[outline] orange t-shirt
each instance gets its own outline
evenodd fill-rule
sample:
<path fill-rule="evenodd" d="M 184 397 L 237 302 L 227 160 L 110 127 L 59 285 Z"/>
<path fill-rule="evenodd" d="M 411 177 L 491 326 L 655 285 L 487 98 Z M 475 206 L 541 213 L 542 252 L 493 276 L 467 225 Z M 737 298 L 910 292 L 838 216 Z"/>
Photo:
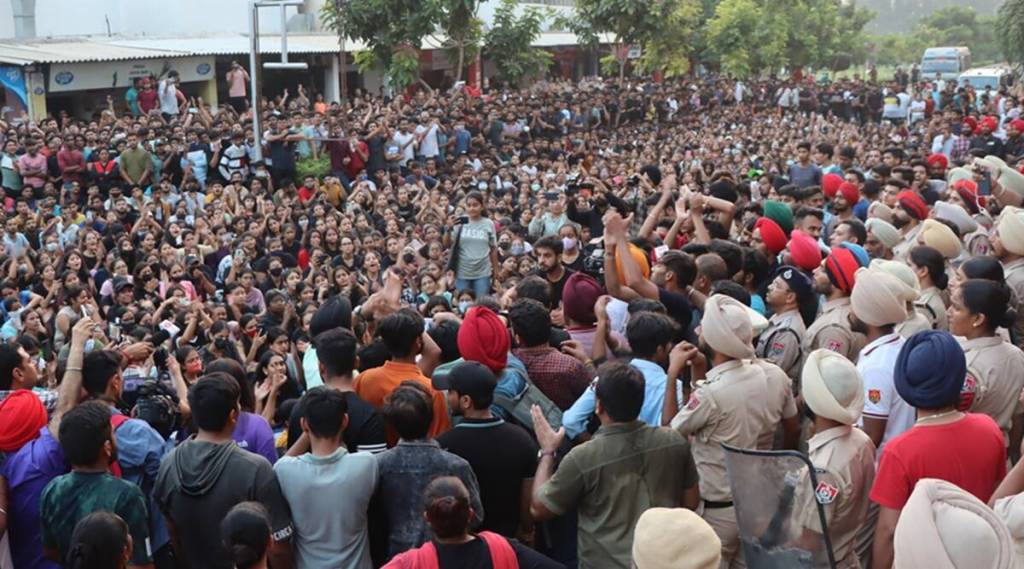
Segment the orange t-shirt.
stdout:
<path fill-rule="evenodd" d="M 431 394 L 433 401 L 433 420 L 427 436 L 434 438 L 450 429 L 450 421 L 446 401 L 443 393 L 432 388 L 430 379 L 425 376 L 415 364 L 402 363 L 387 361 L 382 367 L 374 368 L 358 374 L 354 382 L 354 389 L 358 396 L 379 410 L 383 408 L 385 398 L 404 381 L 413 380 L 424 386 Z M 387 441 L 389 448 L 397 444 L 398 436 L 389 425 L 387 431 Z"/>

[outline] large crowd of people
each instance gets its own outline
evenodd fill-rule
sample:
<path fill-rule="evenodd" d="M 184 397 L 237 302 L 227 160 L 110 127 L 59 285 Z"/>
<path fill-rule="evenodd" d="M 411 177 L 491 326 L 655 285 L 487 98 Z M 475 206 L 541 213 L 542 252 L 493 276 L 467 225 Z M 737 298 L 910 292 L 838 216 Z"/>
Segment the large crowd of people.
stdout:
<path fill-rule="evenodd" d="M 991 89 L 902 74 L 895 81 L 801 77 L 743 82 L 725 78 L 538 81 L 527 87 L 412 91 L 391 97 L 359 92 L 344 104 L 310 97 L 303 88 L 261 101 L 262 152 L 257 153 L 242 67 L 230 71 L 231 104 L 214 106 L 187 94 L 174 73 L 144 81 L 96 115 L 0 124 L 3 238 L 0 262 L 0 568 L 236 568 L 737 568 L 759 553 L 736 521 L 742 502 L 724 448 L 801 450 L 815 467 L 800 474 L 774 545 L 841 568 L 1015 567 L 1024 560 L 1024 467 L 1019 462 L 1024 426 L 1024 102 L 1009 88 Z"/>

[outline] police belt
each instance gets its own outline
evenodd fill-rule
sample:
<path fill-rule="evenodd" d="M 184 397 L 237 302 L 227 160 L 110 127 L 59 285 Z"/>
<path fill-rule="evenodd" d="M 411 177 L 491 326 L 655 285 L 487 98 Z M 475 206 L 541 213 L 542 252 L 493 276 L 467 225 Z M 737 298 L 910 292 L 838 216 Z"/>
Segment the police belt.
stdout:
<path fill-rule="evenodd" d="M 721 509 L 733 507 L 734 505 L 732 501 L 717 501 L 703 500 L 703 502 L 705 509 Z"/>

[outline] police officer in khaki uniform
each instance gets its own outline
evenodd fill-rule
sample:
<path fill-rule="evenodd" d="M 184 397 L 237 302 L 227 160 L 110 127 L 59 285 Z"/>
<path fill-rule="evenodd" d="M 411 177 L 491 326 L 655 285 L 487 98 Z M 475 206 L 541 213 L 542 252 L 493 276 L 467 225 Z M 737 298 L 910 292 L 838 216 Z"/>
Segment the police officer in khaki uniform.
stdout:
<path fill-rule="evenodd" d="M 901 291 L 907 304 L 905 312 L 907 316 L 904 321 L 896 324 L 894 331 L 903 338 L 907 338 L 920 331 L 934 329 L 931 320 L 914 306 L 920 296 L 920 284 L 914 270 L 907 264 L 901 262 L 876 259 L 870 263 L 870 269 L 877 269 L 887 273 L 899 279 L 906 287 Z"/>
<path fill-rule="evenodd" d="M 998 219 L 991 240 L 993 254 L 999 259 L 1003 266 L 1006 284 L 1011 288 L 1017 299 L 1024 299 L 1024 209 L 1008 206 L 1003 211 Z M 1024 347 L 1024 310 L 1018 314 L 1011 332 L 1012 342 L 1019 347 Z"/>
<path fill-rule="evenodd" d="M 802 344 L 806 329 L 802 313 L 806 310 L 811 311 L 811 316 L 816 310 L 816 306 L 808 306 L 816 300 L 811 279 L 798 268 L 784 264 L 776 270 L 774 278 L 769 285 L 765 299 L 766 304 L 773 312 L 768 328 L 760 335 L 756 350 L 757 356 L 777 365 L 788 375 L 795 384 L 799 379 L 802 361 Z"/>
<path fill-rule="evenodd" d="M 898 206 L 893 211 L 893 225 L 899 228 L 904 237 L 901 243 L 892 248 L 893 259 L 904 263 L 908 261 L 910 250 L 918 245 L 918 235 L 922 229 L 922 222 L 929 217 L 929 211 L 926 202 L 915 192 L 908 189 L 897 194 Z"/>
<path fill-rule="evenodd" d="M 711 353 L 711 362 L 706 362 L 696 346 L 683 342 L 672 350 L 663 410 L 663 423 L 669 424 L 691 440 L 693 456 L 700 476 L 701 514 L 722 541 L 722 569 L 744 567 L 722 443 L 744 448 L 757 448 L 766 432 L 774 432 L 782 423 L 786 448 L 795 448 L 799 427 L 797 410 L 786 380 L 780 372 L 774 370 L 774 380 L 767 371 L 772 364 L 755 360 L 751 318 L 760 318 L 752 310 L 730 297 L 718 294 L 707 299 L 701 325 L 701 340 Z M 675 381 L 683 376 L 688 369 L 695 387 L 681 410 L 678 406 Z M 704 374 L 704 370 L 709 363 L 714 366 Z"/>
<path fill-rule="evenodd" d="M 813 275 L 815 291 L 827 298 L 821 313 L 808 328 L 804 336 L 803 351 L 808 354 L 816 349 L 826 349 L 840 354 L 853 362 L 866 342 L 863 334 L 853 332 L 850 326 L 849 315 L 851 309 L 849 296 L 852 291 L 855 280 L 855 272 L 863 265 L 847 242 L 833 249 Z"/>
<path fill-rule="evenodd" d="M 1010 290 L 1005 284 L 983 279 L 971 279 L 960 283 L 955 292 L 948 312 L 951 332 L 956 336 L 966 338 L 961 342 L 966 359 L 968 373 L 961 393 L 960 410 L 986 414 L 993 418 L 1003 432 L 1011 451 L 1016 451 L 1020 441 L 1011 441 L 1009 437 L 1014 419 L 1024 410 L 1019 400 L 1024 384 L 1024 351 L 999 337 L 998 327 L 1012 325 L 1015 314 L 1009 307 L 1011 300 Z"/>
<path fill-rule="evenodd" d="M 816 470 L 817 485 L 812 488 L 809 482 L 800 486 L 802 493 L 797 503 L 797 518 L 804 529 L 814 534 L 822 533 L 816 505 L 821 504 L 825 510 L 827 527 L 838 569 L 859 569 L 860 565 L 855 548 L 857 531 L 866 516 L 869 504 L 869 491 L 873 483 L 875 447 L 868 435 L 854 426 L 862 413 L 864 402 L 863 382 L 857 369 L 849 360 L 832 351 L 821 349 L 809 353 L 802 373 L 803 395 L 805 403 L 814 416 L 814 435 L 808 442 L 808 455 Z"/>

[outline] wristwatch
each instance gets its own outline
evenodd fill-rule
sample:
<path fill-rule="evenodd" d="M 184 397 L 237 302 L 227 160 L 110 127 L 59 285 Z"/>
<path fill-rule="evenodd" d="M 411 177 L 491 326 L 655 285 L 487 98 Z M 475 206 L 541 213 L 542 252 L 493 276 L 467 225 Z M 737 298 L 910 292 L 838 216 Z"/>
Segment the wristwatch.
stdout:
<path fill-rule="evenodd" d="M 545 456 L 550 456 L 554 458 L 558 451 L 546 451 L 542 449 L 539 449 L 537 455 L 537 461 L 541 460 Z"/>

